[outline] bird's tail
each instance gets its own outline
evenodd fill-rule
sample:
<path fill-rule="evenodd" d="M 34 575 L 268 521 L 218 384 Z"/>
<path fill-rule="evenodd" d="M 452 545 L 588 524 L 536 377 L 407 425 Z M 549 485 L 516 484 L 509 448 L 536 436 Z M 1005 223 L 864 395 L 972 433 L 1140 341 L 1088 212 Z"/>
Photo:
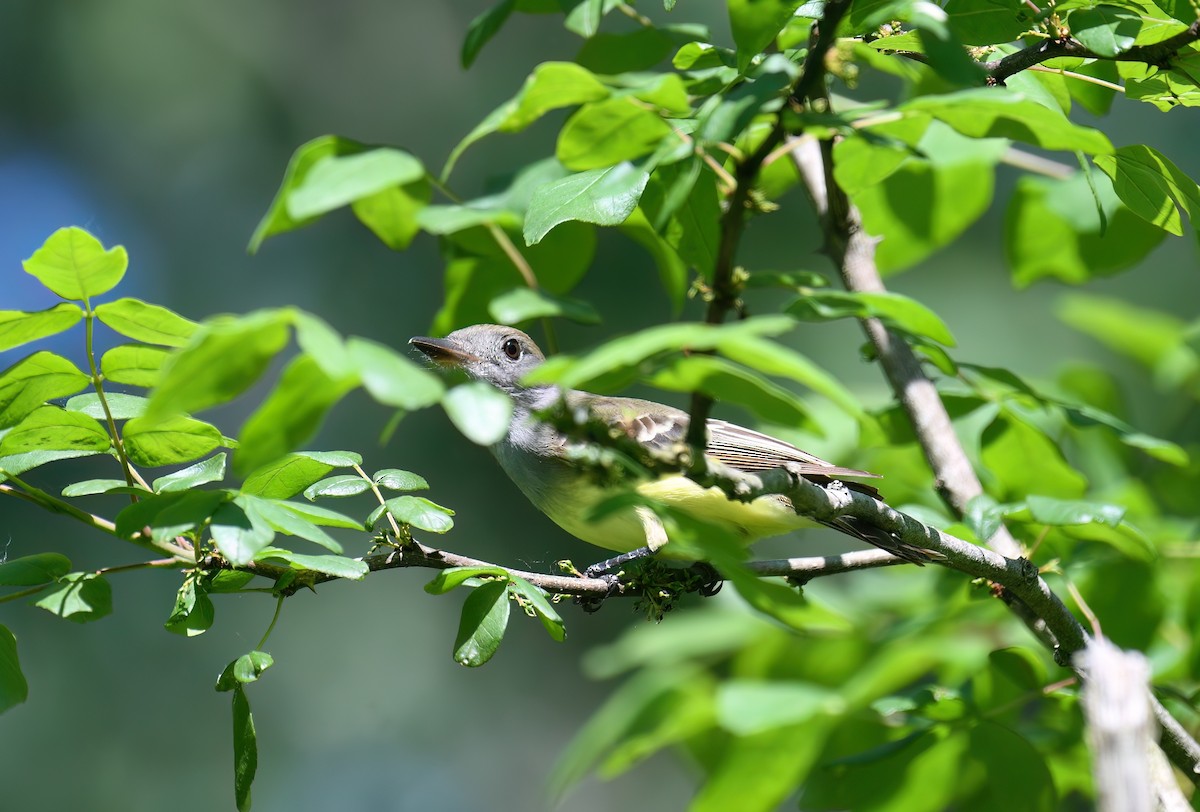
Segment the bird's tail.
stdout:
<path fill-rule="evenodd" d="M 906 543 L 894 535 L 858 518 L 849 516 L 841 516 L 829 522 L 825 522 L 826 526 L 860 539 L 919 566 L 929 563 L 944 560 L 944 556 L 937 552 Z"/>

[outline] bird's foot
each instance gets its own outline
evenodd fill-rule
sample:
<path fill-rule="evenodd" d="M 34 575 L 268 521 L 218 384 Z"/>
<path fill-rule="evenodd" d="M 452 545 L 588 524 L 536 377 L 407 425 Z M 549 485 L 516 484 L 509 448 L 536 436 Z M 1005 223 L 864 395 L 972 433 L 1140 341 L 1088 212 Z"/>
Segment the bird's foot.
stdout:
<path fill-rule="evenodd" d="M 715 596 L 722 588 L 724 580 L 718 570 L 707 562 L 697 562 L 690 567 L 691 571 L 697 576 L 702 579 L 696 589 L 699 595 L 706 598 Z"/>
<path fill-rule="evenodd" d="M 602 595 L 576 596 L 575 601 L 586 613 L 591 614 L 599 611 L 607 599 L 621 591 L 621 582 L 618 575 L 609 573 L 600 574 L 586 577 L 602 580 L 607 585 L 607 591 Z"/>

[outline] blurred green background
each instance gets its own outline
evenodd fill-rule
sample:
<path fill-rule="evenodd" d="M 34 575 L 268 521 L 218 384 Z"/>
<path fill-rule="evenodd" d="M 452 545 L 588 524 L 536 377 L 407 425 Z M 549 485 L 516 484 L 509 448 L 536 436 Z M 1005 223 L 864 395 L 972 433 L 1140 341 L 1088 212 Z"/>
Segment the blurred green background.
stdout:
<path fill-rule="evenodd" d="M 52 296 L 18 267 L 56 227 L 75 224 L 129 250 L 132 265 L 119 293 L 163 304 L 193 318 L 290 303 L 319 314 L 339 330 L 398 345 L 427 329 L 441 299 L 438 247 L 424 236 L 405 254 L 391 253 L 344 211 L 302 231 L 273 239 L 253 258 L 244 249 L 296 145 L 323 133 L 403 146 L 434 167 L 479 119 L 514 92 L 536 62 L 573 57 L 581 42 L 554 16 L 515 16 L 468 73 L 457 59 L 466 26 L 488 3 L 347 2 L 163 3 L 156 0 L 5 0 L 0 15 L 0 309 L 40 309 Z M 269 645 L 277 666 L 250 690 L 261 744 L 255 809 L 533 810 L 545 807 L 543 783 L 554 759 L 610 689 L 584 676 L 580 654 L 640 620 L 622 603 L 591 617 L 564 605 L 569 634 L 565 645 L 551 643 L 537 623 L 515 616 L 499 656 L 481 671 L 462 669 L 449 658 L 462 595 L 432 598 L 419 590 L 428 572 L 393 571 L 290 599 Z M 218 597 L 215 630 L 189 641 L 162 631 L 179 578 L 170 572 L 114 575 L 115 615 L 95 625 L 77 626 L 17 603 L 3 606 L 3 622 L 17 634 L 31 697 L 0 720 L 0 783 L 14 809 L 214 810 L 232 807 L 229 698 L 211 689 L 223 664 L 253 647 L 268 624 L 274 603 L 261 596 Z M 559 531 L 526 503 L 485 453 L 458 436 L 438 410 L 407 417 L 385 447 L 378 440 L 389 414 L 360 394 L 339 405 L 311 447 L 361 450 L 369 468 L 404 467 L 426 475 L 435 500 L 460 510 L 448 548 L 503 563 L 546 570 L 560 557 L 589 563 L 597 554 Z M 957 357 L 1046 378 L 1071 359 L 1089 357 L 1112 367 L 1137 389 L 1133 422 L 1151 428 L 1157 405 L 1144 377 L 1053 318 L 1059 287 L 1044 284 L 1017 294 L 1006 277 L 1001 240 L 1004 202 L 1016 172 L 1001 170 L 993 210 L 958 243 L 893 284 L 941 312 L 960 341 Z M 579 292 L 606 316 L 600 328 L 563 328 L 564 349 L 581 349 L 609 334 L 672 318 L 649 258 L 616 235 L 602 234 L 595 266 Z M 61 549 L 82 569 L 139 560 L 137 555 L 18 502 L 0 503 L 0 556 Z M 1092 287 L 1192 319 L 1197 296 L 1195 251 L 1189 240 L 1166 242 L 1136 271 Z M 803 196 L 792 192 L 781 213 L 751 224 L 743 260 L 753 268 L 828 270 Z M 589 782 L 568 801 L 575 810 L 682 807 L 691 789 L 681 764 L 658 757 L 617 782 Z M 1120 99 L 1104 126 L 1116 144 L 1141 141 L 1160 149 L 1194 177 L 1200 173 L 1192 111 L 1163 114 Z M 456 192 L 473 197 L 487 180 L 551 151 L 559 115 L 518 137 L 497 135 L 467 153 L 455 175 Z M 801 327 L 792 340 L 877 406 L 889 398 L 876 369 L 860 360 L 856 326 Z M 729 42 L 721 6 L 683 2 L 675 15 L 709 23 L 718 42 Z M 251 396 L 215 414 L 230 433 L 251 409 Z M 54 348 L 80 361 L 80 329 L 54 339 Z M 60 485 L 52 466 L 34 477 L 48 491 Z"/>

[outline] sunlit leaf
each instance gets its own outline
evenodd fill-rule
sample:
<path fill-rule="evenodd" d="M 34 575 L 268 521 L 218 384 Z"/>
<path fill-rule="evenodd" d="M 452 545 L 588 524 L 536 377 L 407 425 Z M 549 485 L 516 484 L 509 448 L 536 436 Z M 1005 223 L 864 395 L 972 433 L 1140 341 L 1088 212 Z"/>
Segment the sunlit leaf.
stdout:
<path fill-rule="evenodd" d="M 65 299 L 87 301 L 92 297 L 108 292 L 120 282 L 128 265 L 127 253 L 122 245 L 107 250 L 93 235 L 78 227 L 69 227 L 56 230 L 36 252 L 23 263 L 25 271 L 34 276 L 53 292 Z"/>

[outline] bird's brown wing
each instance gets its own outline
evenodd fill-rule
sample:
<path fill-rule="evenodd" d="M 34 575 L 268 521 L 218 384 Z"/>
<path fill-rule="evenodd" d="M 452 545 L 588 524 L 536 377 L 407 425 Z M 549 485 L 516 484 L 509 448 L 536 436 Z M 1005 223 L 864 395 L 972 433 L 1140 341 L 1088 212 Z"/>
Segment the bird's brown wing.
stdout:
<path fill-rule="evenodd" d="M 879 478 L 876 474 L 835 465 L 774 437 L 721 420 L 710 419 L 707 424 L 709 436 L 706 453 L 727 465 L 748 472 L 768 470 L 788 466 L 806 478 L 822 485 L 845 478 Z M 621 428 L 631 437 L 649 448 L 665 450 L 675 447 L 686 438 L 689 417 L 686 412 L 647 401 L 625 398 L 612 398 L 605 401 L 577 401 L 576 405 L 587 405 L 596 417 Z M 854 517 L 844 516 L 822 524 L 872 544 L 919 565 L 933 559 L 929 552 L 900 541 L 889 533 Z M 846 487 L 878 499 L 882 498 L 877 489 L 867 484 L 844 480 Z M 776 496 L 781 500 L 790 505 L 785 496 Z"/>

